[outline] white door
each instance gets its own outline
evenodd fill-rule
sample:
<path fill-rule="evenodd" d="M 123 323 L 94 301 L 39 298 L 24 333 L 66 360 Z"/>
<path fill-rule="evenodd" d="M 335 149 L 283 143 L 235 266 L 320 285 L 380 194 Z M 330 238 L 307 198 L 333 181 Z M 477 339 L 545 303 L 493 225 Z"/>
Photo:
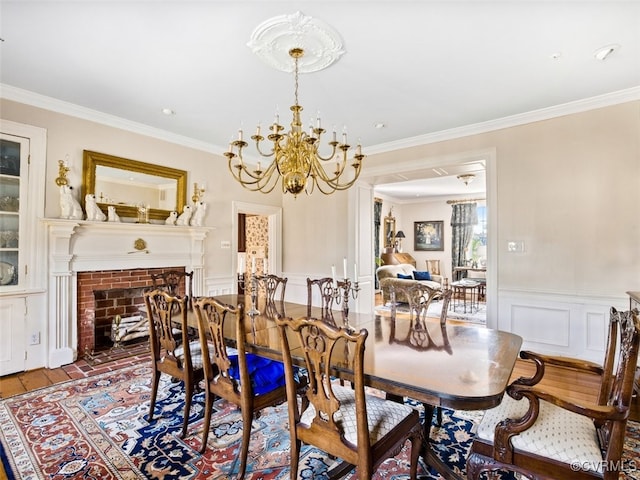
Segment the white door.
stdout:
<path fill-rule="evenodd" d="M 13 298 L 1 297 L 0 303 L 0 376 L 23 371 L 25 370 L 26 350 L 25 330 L 26 318 L 26 299 L 23 297 L 17 297 Z"/>

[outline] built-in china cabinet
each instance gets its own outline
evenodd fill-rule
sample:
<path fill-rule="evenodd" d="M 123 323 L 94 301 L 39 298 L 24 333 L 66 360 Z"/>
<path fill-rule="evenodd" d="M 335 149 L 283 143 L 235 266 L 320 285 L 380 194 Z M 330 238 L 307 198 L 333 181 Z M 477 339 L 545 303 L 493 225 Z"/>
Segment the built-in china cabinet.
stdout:
<path fill-rule="evenodd" d="M 44 192 L 46 133 L 43 129 L 2 120 L 0 124 L 0 375 L 25 370 L 29 364 L 28 345 L 36 346 L 41 344 L 43 332 L 39 326 L 34 326 L 32 320 L 42 309 L 44 290 L 38 283 L 38 275 L 41 271 L 43 262 L 39 258 L 36 246 L 38 231 L 38 217 L 42 217 L 44 212 Z"/>

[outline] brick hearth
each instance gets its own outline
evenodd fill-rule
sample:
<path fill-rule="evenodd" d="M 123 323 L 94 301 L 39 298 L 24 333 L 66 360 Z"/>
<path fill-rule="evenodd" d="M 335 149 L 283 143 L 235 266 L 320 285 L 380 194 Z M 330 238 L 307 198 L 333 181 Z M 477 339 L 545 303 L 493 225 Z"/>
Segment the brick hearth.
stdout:
<path fill-rule="evenodd" d="M 78 354 L 82 356 L 111 346 L 110 336 L 111 324 L 115 315 L 127 316 L 136 315 L 140 309 L 144 309 L 143 292 L 152 286 L 151 275 L 170 270 L 182 270 L 179 268 L 165 268 L 138 269 L 78 272 L 77 277 Z"/>

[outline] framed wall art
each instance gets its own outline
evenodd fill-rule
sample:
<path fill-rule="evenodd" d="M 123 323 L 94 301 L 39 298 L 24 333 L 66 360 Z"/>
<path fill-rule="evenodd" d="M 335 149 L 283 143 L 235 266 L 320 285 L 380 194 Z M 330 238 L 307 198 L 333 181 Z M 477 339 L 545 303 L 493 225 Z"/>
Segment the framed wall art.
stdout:
<path fill-rule="evenodd" d="M 414 223 L 414 251 L 444 251 L 444 221 L 418 221 Z"/>

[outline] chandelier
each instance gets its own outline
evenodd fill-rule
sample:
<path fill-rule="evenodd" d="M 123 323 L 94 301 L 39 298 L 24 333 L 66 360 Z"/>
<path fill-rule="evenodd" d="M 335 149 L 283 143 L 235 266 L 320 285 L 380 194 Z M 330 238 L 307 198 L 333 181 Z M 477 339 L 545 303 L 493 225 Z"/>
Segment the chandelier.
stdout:
<path fill-rule="evenodd" d="M 298 61 L 304 54 L 304 49 L 295 46 L 287 52 L 293 58 L 295 83 L 294 104 L 290 108 L 293 116 L 289 132 L 283 132 L 285 127 L 279 124 L 279 118 L 277 114 L 266 138 L 271 142 L 270 151 L 263 150 L 262 142 L 266 139 L 261 133 L 259 124 L 251 140 L 255 141 L 257 151 L 263 157 L 273 159 L 266 168 L 262 168 L 260 160 L 255 167 L 245 164 L 243 157 L 243 149 L 249 144 L 243 140 L 243 131 L 239 130 L 237 139 L 230 142 L 228 151 L 224 153 L 228 160 L 229 169 L 235 179 L 250 191 L 272 192 L 281 176 L 282 193 L 292 193 L 295 197 L 303 191 L 310 195 L 316 188 L 322 193 L 328 195 L 337 190 L 346 190 L 354 184 L 361 171 L 363 156 L 360 143 L 355 148 L 352 160 L 348 160 L 348 152 L 351 147 L 348 143 L 346 132 L 342 134 L 342 142 L 337 142 L 335 129 L 328 144 L 332 148 L 324 157 L 319 152 L 322 136 L 325 131 L 318 116 L 315 126 L 311 124 L 305 131 L 299 115 L 304 108 L 298 104 Z"/>

